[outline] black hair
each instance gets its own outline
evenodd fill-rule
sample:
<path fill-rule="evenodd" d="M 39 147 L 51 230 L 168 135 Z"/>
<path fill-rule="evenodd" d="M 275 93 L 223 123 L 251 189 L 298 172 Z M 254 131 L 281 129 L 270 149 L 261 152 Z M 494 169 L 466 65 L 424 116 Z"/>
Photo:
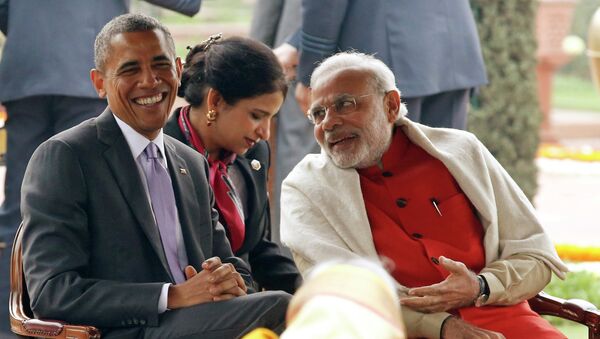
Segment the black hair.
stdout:
<path fill-rule="evenodd" d="M 151 17 L 141 14 L 124 14 L 114 18 L 106 24 L 98 34 L 95 40 L 94 49 L 94 60 L 96 69 L 103 70 L 106 60 L 110 50 L 110 42 L 113 37 L 119 34 L 131 32 L 138 32 L 151 31 L 157 29 L 161 31 L 166 39 L 170 51 L 175 57 L 175 47 L 173 39 L 167 28 L 157 20 Z"/>
<path fill-rule="evenodd" d="M 211 38 L 191 48 L 187 54 L 181 80 L 181 85 L 178 91 L 178 96 L 185 98 L 191 106 L 196 107 L 201 105 L 210 87 L 217 90 L 228 104 L 233 105 L 239 100 L 279 91 L 285 96 L 287 92 L 287 83 L 281 66 L 270 48 L 258 41 L 249 38 L 235 37 L 220 40 L 212 36 Z"/>

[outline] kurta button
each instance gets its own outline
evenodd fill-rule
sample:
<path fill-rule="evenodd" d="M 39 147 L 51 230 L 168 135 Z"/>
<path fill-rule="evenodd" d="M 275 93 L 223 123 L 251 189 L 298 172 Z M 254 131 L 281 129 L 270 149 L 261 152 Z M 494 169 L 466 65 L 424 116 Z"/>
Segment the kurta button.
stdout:
<path fill-rule="evenodd" d="M 396 200 L 396 203 L 398 207 L 403 208 L 407 205 L 407 200 L 403 198 L 400 198 Z"/>
<path fill-rule="evenodd" d="M 435 264 L 437 265 L 439 264 L 439 260 L 435 257 L 431 257 L 431 261 Z"/>
<path fill-rule="evenodd" d="M 385 170 L 382 174 L 383 177 L 391 177 L 393 175 L 392 172 L 386 171 Z"/>
<path fill-rule="evenodd" d="M 412 236 L 417 239 L 421 239 L 423 236 L 422 234 L 418 233 L 413 233 Z"/>

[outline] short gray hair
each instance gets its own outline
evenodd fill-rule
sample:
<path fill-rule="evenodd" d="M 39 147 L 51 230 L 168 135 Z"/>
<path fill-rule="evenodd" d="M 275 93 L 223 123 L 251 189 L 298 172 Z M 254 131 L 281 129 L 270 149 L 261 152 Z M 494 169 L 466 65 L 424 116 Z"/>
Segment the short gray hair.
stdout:
<path fill-rule="evenodd" d="M 338 53 L 322 61 L 314 70 L 311 77 L 310 87 L 313 88 L 317 86 L 319 82 L 340 71 L 348 69 L 361 70 L 371 73 L 372 77 L 368 80 L 375 90 L 384 93 L 391 91 L 396 91 L 401 94 L 400 90 L 396 87 L 395 75 L 385 63 L 371 55 L 355 51 L 347 51 Z M 401 102 L 400 111 L 400 115 L 406 115 L 407 111 L 405 104 Z"/>
<path fill-rule="evenodd" d="M 131 32 L 138 32 L 151 31 L 157 29 L 161 31 L 166 39 L 170 51 L 175 57 L 175 46 L 172 36 L 166 27 L 154 18 L 141 14 L 124 14 L 114 18 L 105 25 L 96 37 L 94 47 L 94 60 L 96 69 L 103 70 L 108 55 L 110 51 L 110 43 L 112 38 L 119 34 Z"/>
<path fill-rule="evenodd" d="M 353 51 L 348 52 L 340 52 L 322 61 L 312 74 L 311 79 L 311 87 L 315 87 L 321 79 L 345 69 L 350 69 L 363 70 L 372 74 L 375 88 L 383 93 L 392 90 L 398 90 L 395 83 L 395 77 L 393 73 L 383 62 L 371 55 Z"/>

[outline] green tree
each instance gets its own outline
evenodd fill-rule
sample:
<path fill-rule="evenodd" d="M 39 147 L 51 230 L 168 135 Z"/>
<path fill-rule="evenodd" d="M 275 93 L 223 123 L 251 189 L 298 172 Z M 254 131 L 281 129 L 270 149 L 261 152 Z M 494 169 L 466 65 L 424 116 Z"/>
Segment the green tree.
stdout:
<path fill-rule="evenodd" d="M 539 127 L 541 119 L 541 113 L 538 106 L 535 69 L 536 65 L 535 15 L 538 1 L 524 0 L 472 0 L 471 3 L 476 19 L 489 81 L 488 85 L 481 88 L 470 113 L 468 129 L 479 137 L 531 200 L 537 192 L 537 170 L 535 158 L 539 142 Z"/>

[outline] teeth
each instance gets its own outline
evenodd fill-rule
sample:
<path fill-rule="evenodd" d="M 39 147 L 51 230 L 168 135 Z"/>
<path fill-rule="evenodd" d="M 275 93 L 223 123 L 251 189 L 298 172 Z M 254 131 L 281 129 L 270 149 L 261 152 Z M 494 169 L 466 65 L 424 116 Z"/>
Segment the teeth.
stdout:
<path fill-rule="evenodd" d="M 162 100 L 164 94 L 160 93 L 156 95 L 151 97 L 138 98 L 136 99 L 135 100 L 136 103 L 142 105 L 151 105 L 156 103 Z"/>

